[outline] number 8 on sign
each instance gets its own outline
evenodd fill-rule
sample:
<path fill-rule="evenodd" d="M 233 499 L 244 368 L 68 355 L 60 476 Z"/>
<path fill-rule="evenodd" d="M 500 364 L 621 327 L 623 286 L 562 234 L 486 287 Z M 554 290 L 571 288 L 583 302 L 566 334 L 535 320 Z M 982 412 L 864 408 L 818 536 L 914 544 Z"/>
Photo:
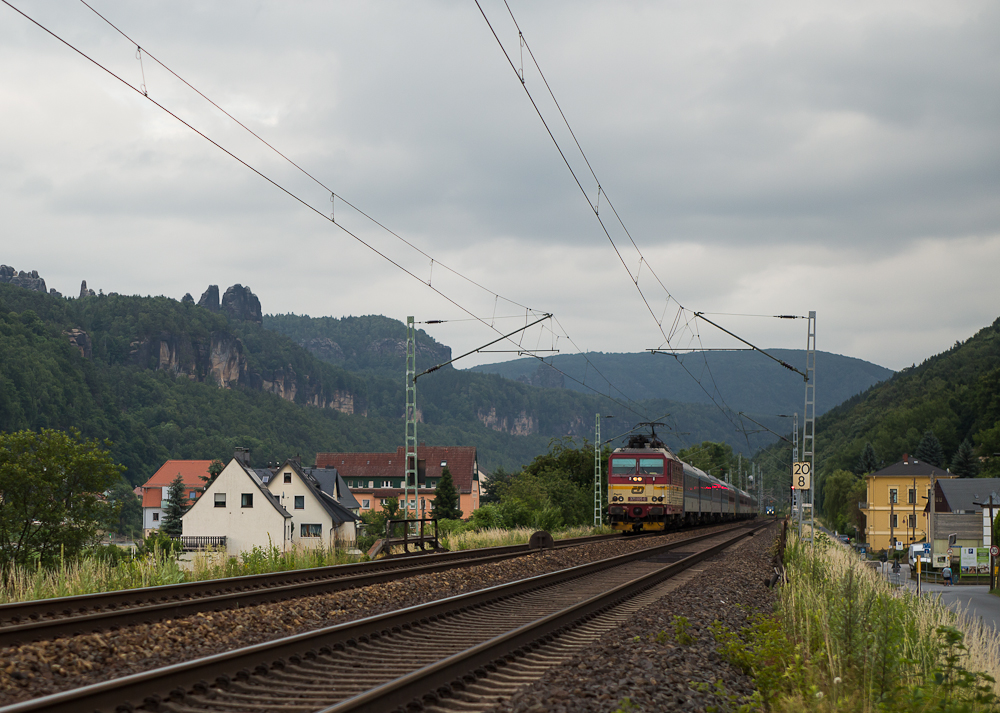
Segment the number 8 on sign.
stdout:
<path fill-rule="evenodd" d="M 797 462 L 793 464 L 792 472 L 793 480 L 792 488 L 799 490 L 809 490 L 811 486 L 811 464 L 808 462 Z"/>

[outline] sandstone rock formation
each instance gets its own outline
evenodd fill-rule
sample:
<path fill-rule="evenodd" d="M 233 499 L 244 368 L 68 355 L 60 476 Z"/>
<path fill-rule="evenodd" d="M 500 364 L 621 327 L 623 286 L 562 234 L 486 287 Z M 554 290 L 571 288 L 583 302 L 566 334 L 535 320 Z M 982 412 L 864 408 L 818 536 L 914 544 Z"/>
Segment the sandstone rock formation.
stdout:
<path fill-rule="evenodd" d="M 495 431 L 504 432 L 519 436 L 530 435 L 538 432 L 538 422 L 534 416 L 522 411 L 512 420 L 505 417 L 499 417 L 495 407 L 491 407 L 488 411 L 479 411 L 476 416 L 483 424 Z"/>
<path fill-rule="evenodd" d="M 194 299 L 190 293 L 186 293 L 181 300 L 182 304 L 194 304 Z"/>
<path fill-rule="evenodd" d="M 86 280 L 82 280 L 80 293 L 78 297 L 82 298 L 96 296 L 94 291 L 92 289 L 88 289 Z"/>
<path fill-rule="evenodd" d="M 198 305 L 207 309 L 211 312 L 219 312 L 220 308 L 219 289 L 217 285 L 210 285 L 207 290 L 203 293 L 198 302 Z"/>
<path fill-rule="evenodd" d="M 230 318 L 262 324 L 262 312 L 259 300 L 252 292 L 249 287 L 244 287 L 238 283 L 227 289 L 222 299 L 221 308 Z"/>
<path fill-rule="evenodd" d="M 70 344 L 78 349 L 82 357 L 88 359 L 92 357 L 92 343 L 88 334 L 84 331 L 78 328 L 74 328 L 62 333 L 68 336 Z"/>
<path fill-rule="evenodd" d="M 42 292 L 48 292 L 43 278 L 39 277 L 37 270 L 34 270 L 29 273 L 24 271 L 17 272 L 13 267 L 5 265 L 0 265 L 0 283 L 5 283 L 10 284 L 30 290 Z"/>

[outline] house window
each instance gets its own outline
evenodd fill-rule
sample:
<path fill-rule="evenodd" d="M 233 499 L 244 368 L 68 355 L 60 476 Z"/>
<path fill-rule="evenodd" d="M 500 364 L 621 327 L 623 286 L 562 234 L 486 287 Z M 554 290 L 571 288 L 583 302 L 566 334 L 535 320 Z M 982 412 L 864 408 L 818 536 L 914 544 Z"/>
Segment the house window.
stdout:
<path fill-rule="evenodd" d="M 382 498 L 381 500 L 380 498 L 380 504 L 383 506 L 385 506 L 387 502 L 387 500 L 386 498 Z"/>
<path fill-rule="evenodd" d="M 253 508 L 253 493 L 243 493 L 241 496 L 241 507 L 246 508 Z"/>
<path fill-rule="evenodd" d="M 300 537 L 304 538 L 321 537 L 321 532 L 322 528 L 321 524 L 301 524 L 300 529 Z"/>
<path fill-rule="evenodd" d="M 916 490 L 912 488 L 908 490 L 908 504 L 916 504 Z"/>
<path fill-rule="evenodd" d="M 193 490 L 189 492 L 189 499 L 195 499 L 196 497 L 196 491 Z"/>
<path fill-rule="evenodd" d="M 362 507 L 365 509 L 370 509 L 371 505 L 370 504 L 371 501 L 368 499 L 363 499 L 362 503 Z"/>
<path fill-rule="evenodd" d="M 283 482 L 286 483 L 291 483 L 292 481 L 291 476 L 292 478 L 291 473 L 284 473 L 283 478 Z"/>
<path fill-rule="evenodd" d="M 381 488 L 389 488 L 393 487 L 392 481 L 390 480 L 384 480 L 383 479 Z"/>
<path fill-rule="evenodd" d="M 447 462 L 446 460 L 442 460 L 440 464 L 442 468 L 447 466 Z"/>
<path fill-rule="evenodd" d="M 895 488 L 889 488 L 889 503 L 898 503 L 898 490 Z"/>
<path fill-rule="evenodd" d="M 304 509 L 304 496 L 294 496 L 294 509 Z"/>
<path fill-rule="evenodd" d="M 226 493 L 214 493 L 214 506 L 218 508 L 219 507 L 226 507 Z"/>
<path fill-rule="evenodd" d="M 913 528 L 917 527 L 916 526 L 916 520 L 915 515 L 911 513 L 911 514 L 907 516 L 908 522 L 908 527 Z"/>
<path fill-rule="evenodd" d="M 894 513 L 892 514 L 891 515 L 891 522 L 890 527 L 894 528 L 898 527 L 898 515 Z"/>
<path fill-rule="evenodd" d="M 154 521 L 158 521 L 159 519 L 159 514 L 158 512 L 154 512 L 152 515 L 152 520 Z"/>

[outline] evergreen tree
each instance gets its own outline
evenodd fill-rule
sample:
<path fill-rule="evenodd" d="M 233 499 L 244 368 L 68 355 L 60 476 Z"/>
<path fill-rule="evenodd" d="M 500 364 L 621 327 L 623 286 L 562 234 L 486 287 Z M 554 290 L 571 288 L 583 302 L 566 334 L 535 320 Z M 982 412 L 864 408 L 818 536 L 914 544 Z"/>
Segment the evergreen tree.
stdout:
<path fill-rule="evenodd" d="M 919 461 L 925 462 L 938 467 L 943 467 L 945 460 L 943 449 L 938 439 L 932 430 L 927 430 L 924 434 L 913 456 Z"/>
<path fill-rule="evenodd" d="M 878 462 L 874 448 L 869 440 L 866 445 L 859 459 L 858 465 L 856 467 L 856 472 L 860 475 L 865 475 L 873 472 L 878 469 Z"/>
<path fill-rule="evenodd" d="M 224 465 L 220 459 L 215 459 L 210 464 L 208 468 L 208 475 L 199 476 L 206 483 L 202 490 L 206 490 L 214 481 L 222 471 L 224 469 Z"/>
<path fill-rule="evenodd" d="M 951 472 L 956 475 L 962 478 L 973 478 L 978 474 L 979 468 L 979 464 L 970 441 L 966 438 L 961 444 L 955 454 L 951 462 Z"/>
<path fill-rule="evenodd" d="M 459 495 L 453 481 L 450 470 L 447 466 L 442 469 L 442 475 L 435 489 L 434 514 L 438 519 L 460 519 L 463 513 L 459 508 Z"/>
<path fill-rule="evenodd" d="M 137 497 L 128 483 L 123 479 L 113 486 L 108 496 L 108 501 L 119 508 L 117 517 L 112 526 L 116 533 L 133 537 L 137 534 L 141 535 L 142 527 L 142 512 L 141 499 Z"/>
<path fill-rule="evenodd" d="M 167 502 L 163 508 L 163 518 L 160 528 L 161 532 L 172 538 L 180 537 L 182 530 L 182 522 L 181 518 L 187 509 L 184 497 L 185 486 L 179 473 L 169 486 Z"/>

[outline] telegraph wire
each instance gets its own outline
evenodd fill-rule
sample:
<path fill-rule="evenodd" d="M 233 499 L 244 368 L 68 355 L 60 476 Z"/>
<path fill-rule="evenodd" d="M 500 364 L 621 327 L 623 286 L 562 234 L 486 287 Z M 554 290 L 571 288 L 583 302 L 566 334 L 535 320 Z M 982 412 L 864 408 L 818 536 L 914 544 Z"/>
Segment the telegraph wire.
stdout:
<path fill-rule="evenodd" d="M 353 239 L 427 287 L 474 320 L 499 333 L 495 326 L 487 322 L 428 282 L 369 243 L 334 219 L 333 212 L 328 216 L 208 136 L 155 100 L 145 91 L 135 86 L 6 0 L 0 1 L 51 36 L 144 98 L 248 169 L 305 207 L 335 225 Z M 104 17 L 94 12 L 140 50 L 244 128 L 301 171 L 325 188 L 323 184 L 237 120 L 136 43 Z M 551 368 L 590 391 L 641 417 L 646 415 L 636 410 L 639 405 L 608 381 L 608 386 L 619 392 L 630 403 L 623 403 L 614 397 L 578 380 L 549 363 L 542 358 L 525 350 L 525 354 L 545 363 Z M 344 203 L 418 252 L 433 260 L 429 255 L 341 197 Z M 492 295 L 498 300 L 502 296 L 439 262 L 443 268 Z M 524 308 L 526 313 L 534 313 L 537 317 L 538 311 L 504 297 L 505 301 Z M 584 359 L 590 362 L 585 353 L 577 347 Z M 89 9 L 94 9 L 81 0 Z M 331 190 L 331 198 L 335 195 Z"/>

